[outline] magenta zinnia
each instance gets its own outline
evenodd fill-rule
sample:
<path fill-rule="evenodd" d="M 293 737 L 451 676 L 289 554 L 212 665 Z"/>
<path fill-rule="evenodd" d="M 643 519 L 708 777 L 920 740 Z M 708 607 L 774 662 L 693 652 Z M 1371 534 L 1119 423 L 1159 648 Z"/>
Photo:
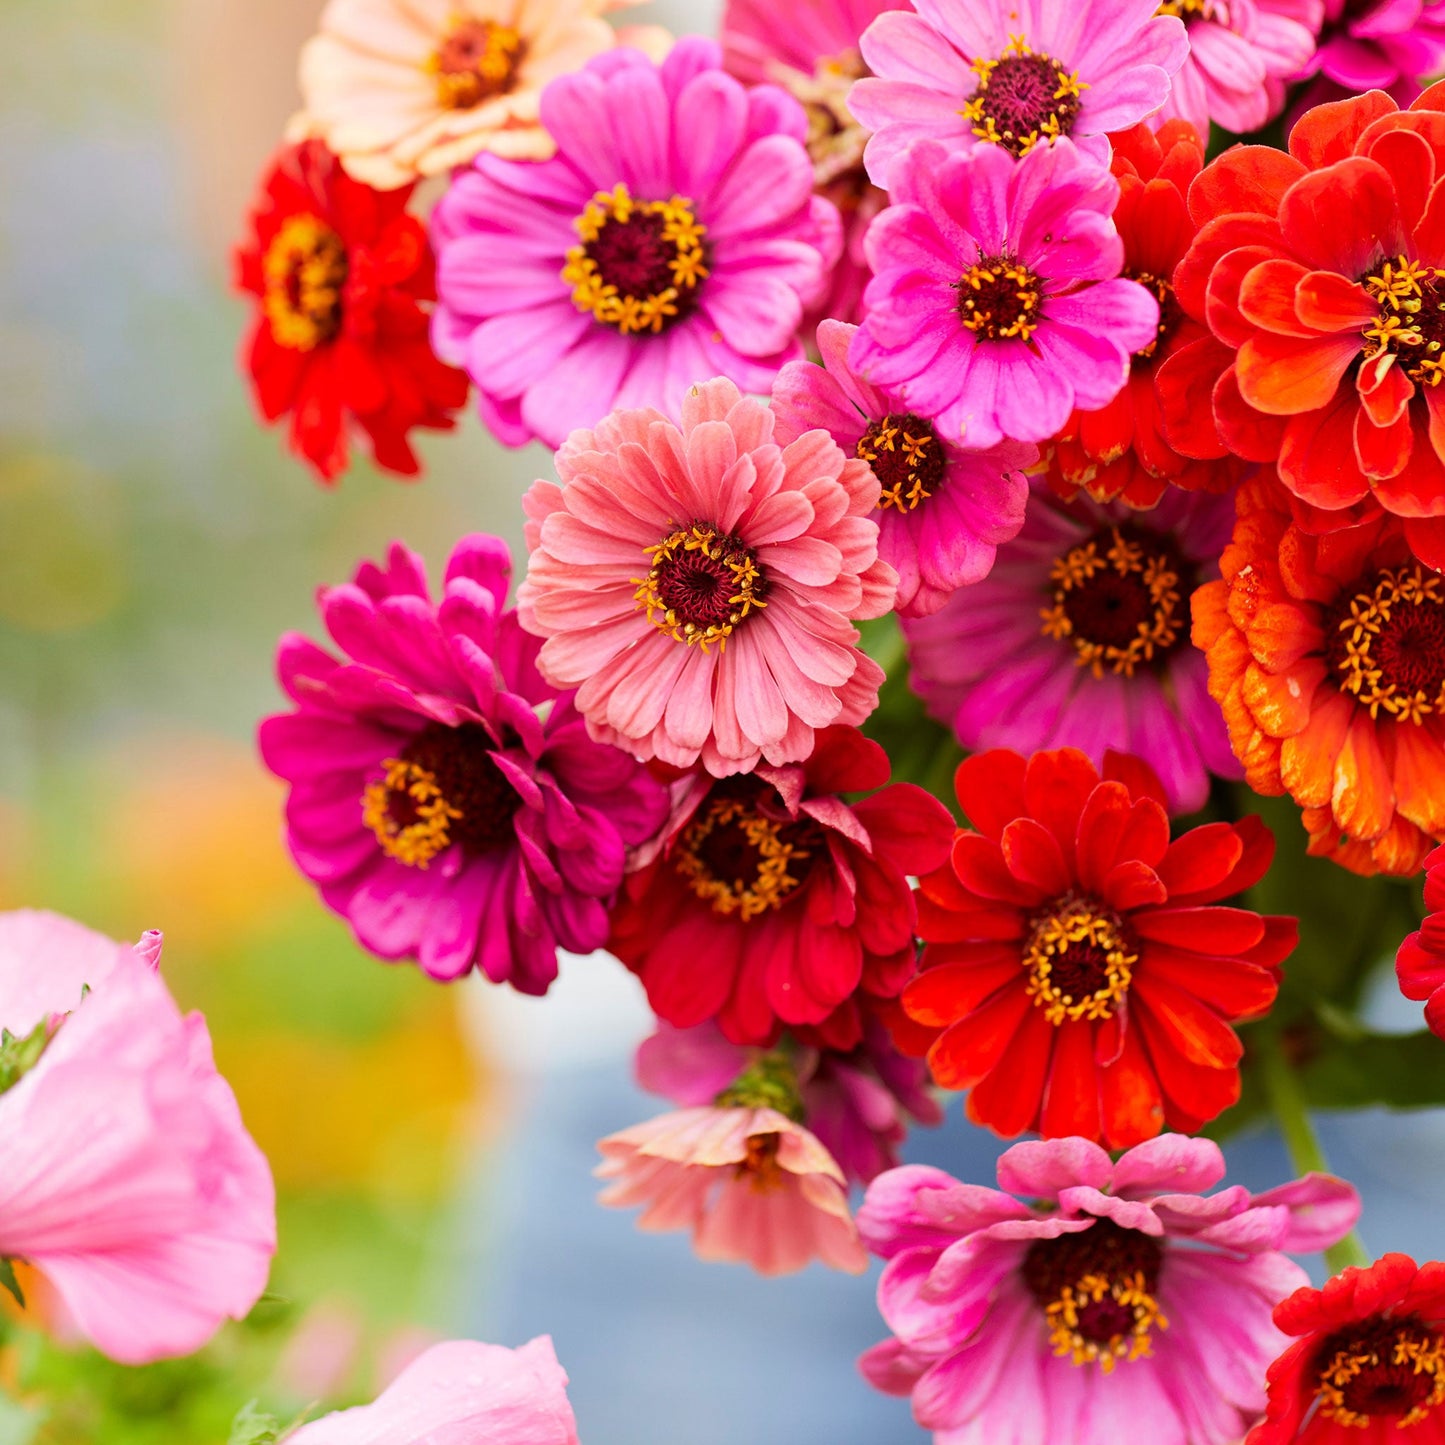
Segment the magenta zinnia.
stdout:
<path fill-rule="evenodd" d="M 538 480 L 526 497 L 531 564 L 517 599 L 524 627 L 545 638 L 537 663 L 555 687 L 577 687 L 576 705 L 596 738 L 684 768 L 701 761 L 716 776 L 805 760 L 813 750 L 815 731 L 834 722 L 858 724 L 874 709 L 883 672 L 858 649 L 859 634 L 850 619 L 882 616 L 893 603 L 897 576 L 878 556 L 878 483 L 866 463 L 845 455 L 821 429 L 779 446 L 770 409 L 718 378 L 685 394 L 680 429 L 655 410 L 618 411 L 592 431 L 577 431 L 556 456 L 560 485 Z"/>
<path fill-rule="evenodd" d="M 322 590 L 319 609 L 343 661 L 296 633 L 281 639 L 277 672 L 296 709 L 263 721 L 259 745 L 268 768 L 291 784 L 286 813 L 291 854 L 331 908 L 348 919 L 360 943 L 384 959 L 412 958 L 433 978 L 454 979 L 476 966 L 491 979 L 540 995 L 556 976 L 558 946 L 585 953 L 604 943 L 608 907 L 622 879 L 627 849 L 647 839 L 666 816 L 666 792 L 623 752 L 591 740 L 569 697 L 544 683 L 535 666 L 536 645 L 504 607 L 511 565 L 506 545 L 480 534 L 459 542 L 448 564 L 440 606 L 432 600 L 420 557 L 397 544 L 383 569 L 365 562 L 349 584 Z"/>

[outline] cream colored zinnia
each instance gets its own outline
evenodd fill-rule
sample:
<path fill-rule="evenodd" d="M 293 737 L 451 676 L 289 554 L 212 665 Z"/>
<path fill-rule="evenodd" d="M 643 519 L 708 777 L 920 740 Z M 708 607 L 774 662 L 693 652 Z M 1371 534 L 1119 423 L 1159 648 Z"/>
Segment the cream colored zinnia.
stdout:
<path fill-rule="evenodd" d="M 539 119 L 540 91 L 556 76 L 575 70 L 622 39 L 651 50 L 666 39 L 651 26 L 619 36 L 601 16 L 608 0 L 330 0 L 322 14 L 319 31 L 302 50 L 300 74 L 305 110 L 294 127 L 323 140 L 353 177 L 378 188 L 391 189 L 447 170 L 486 150 L 510 159 L 546 159 L 556 150 Z"/>

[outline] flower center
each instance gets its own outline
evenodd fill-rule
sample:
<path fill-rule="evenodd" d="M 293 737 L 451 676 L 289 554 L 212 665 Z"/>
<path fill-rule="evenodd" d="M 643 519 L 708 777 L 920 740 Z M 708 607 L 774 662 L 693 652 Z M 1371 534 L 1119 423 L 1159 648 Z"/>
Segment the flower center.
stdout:
<path fill-rule="evenodd" d="M 1445 370 L 1442 345 L 1445 341 L 1445 271 L 1399 255 L 1362 279 L 1362 284 L 1378 306 L 1377 320 L 1362 333 L 1369 345 L 1364 358 L 1367 362 L 1387 352 L 1397 355 L 1411 380 L 1430 386 L 1438 385 Z"/>
<path fill-rule="evenodd" d="M 1023 950 L 1022 963 L 1028 974 L 1026 990 L 1055 1026 L 1082 1019 L 1101 1020 L 1109 1018 L 1128 992 L 1139 957 L 1136 946 L 1117 914 L 1093 901 L 1067 893 L 1036 913 Z"/>
<path fill-rule="evenodd" d="M 971 122 L 974 136 L 1001 145 L 1017 156 L 1023 156 L 1038 144 L 1069 134 L 1081 107 L 1081 91 L 1089 87 L 1047 54 L 1033 51 L 1021 36 L 1013 36 L 1003 55 L 996 59 L 974 58 L 971 66 L 979 76 L 979 86 L 960 114 Z"/>
<path fill-rule="evenodd" d="M 786 1173 L 777 1160 L 782 1136 L 775 1132 L 749 1135 L 746 1141 L 746 1157 L 734 1167 L 737 1178 L 747 1178 L 754 1189 L 760 1192 L 771 1192 L 786 1184 Z"/>
<path fill-rule="evenodd" d="M 1344 692 L 1351 694 L 1377 718 L 1381 710 L 1397 720 L 1420 724 L 1426 716 L 1445 710 L 1445 581 L 1416 564 L 1381 570 L 1372 587 L 1363 587 L 1338 606 L 1326 621 L 1326 659 Z"/>
<path fill-rule="evenodd" d="M 1128 277 L 1147 289 L 1154 295 L 1159 304 L 1160 316 L 1155 338 L 1144 347 L 1134 353 L 1135 359 L 1148 360 L 1154 356 L 1158 347 L 1176 327 L 1182 315 L 1170 281 L 1145 271 L 1125 273 Z"/>
<path fill-rule="evenodd" d="M 263 308 L 276 342 L 289 349 L 308 351 L 335 338 L 342 323 L 342 291 L 348 275 L 348 254 L 339 235 L 315 216 L 299 214 L 288 219 L 273 238 L 263 258 L 264 295 Z"/>
<path fill-rule="evenodd" d="M 483 727 L 469 723 L 454 727 L 431 723 L 399 755 L 383 761 L 384 778 L 368 785 L 362 797 L 363 820 L 385 852 L 405 865 L 425 869 L 433 858 L 455 843 L 473 855 L 487 853 L 513 837 L 512 820 L 522 801 L 494 760 L 495 743 Z"/>
<path fill-rule="evenodd" d="M 966 271 L 957 286 L 959 293 L 958 310 L 963 326 L 974 332 L 978 341 L 1009 339 L 1029 340 L 1041 321 L 1042 282 L 1028 267 L 1008 255 L 980 259 Z"/>
<path fill-rule="evenodd" d="M 1171 537 L 1129 524 L 1107 528 L 1055 559 L 1050 573 L 1051 599 L 1041 612 L 1043 634 L 1073 643 L 1078 665 L 1090 667 L 1097 678 L 1107 671 L 1130 677 L 1140 665 L 1158 665 L 1188 637 L 1187 597 L 1192 590 L 1193 568 L 1184 561 Z"/>
<path fill-rule="evenodd" d="M 935 493 L 942 481 L 946 466 L 942 445 L 931 423 L 911 413 L 890 413 L 872 423 L 856 445 L 855 456 L 868 462 L 878 479 L 882 489 L 878 504 L 879 509 L 894 507 L 901 512 L 911 511 Z"/>
<path fill-rule="evenodd" d="M 1168 15 L 1182 19 L 1186 24 L 1195 20 L 1207 20 L 1212 19 L 1216 8 L 1214 0 L 1162 0 L 1156 11 L 1156 15 Z"/>
<path fill-rule="evenodd" d="M 770 67 L 772 77 L 804 107 L 808 125 L 806 146 L 814 168 L 815 184 L 823 187 L 845 177 L 860 191 L 867 183 L 861 160 L 868 133 L 857 123 L 847 106 L 847 96 L 854 82 L 871 73 L 856 48 L 818 59 L 811 75 L 779 63 Z"/>
<path fill-rule="evenodd" d="M 678 641 L 707 647 L 716 642 L 720 648 L 754 608 L 765 607 L 766 581 L 753 553 L 735 536 L 720 533 L 712 524 L 697 522 L 676 531 L 646 551 L 652 561 L 647 577 L 635 579 L 637 608 L 646 610 L 651 623 Z"/>
<path fill-rule="evenodd" d="M 1169 1328 L 1156 1300 L 1164 1250 L 1152 1237 L 1099 1217 L 1087 1230 L 1034 1241 L 1025 1255 L 1022 1272 L 1025 1284 L 1045 1313 L 1055 1356 L 1068 1357 L 1075 1366 L 1097 1362 L 1107 1375 L 1119 1360 L 1133 1360 L 1150 1354 L 1153 1331 Z"/>
<path fill-rule="evenodd" d="M 599 191 L 574 224 L 582 244 L 568 250 L 561 278 L 572 287 L 573 305 L 626 335 L 650 330 L 655 335 L 691 314 L 696 308 L 698 287 L 709 274 L 705 227 L 697 220 L 691 200 L 675 195 L 669 201 L 638 201 L 620 181 L 611 192 Z"/>
<path fill-rule="evenodd" d="M 672 858 L 676 869 L 697 897 L 710 904 L 714 912 L 728 917 L 738 913 L 745 922 L 780 906 L 804 883 L 826 845 L 819 827 L 810 820 L 777 820 L 759 810 L 760 785 L 737 784 L 734 789 L 715 794 L 684 831 Z"/>
<path fill-rule="evenodd" d="M 1420 1423 L 1445 1401 L 1445 1340 L 1416 1317 L 1393 1319 L 1377 1316 L 1332 1335 L 1321 1348 L 1318 1393 L 1321 1414 L 1341 1425 L 1366 1428 L 1377 1417 L 1390 1417 L 1399 1428 Z"/>
<path fill-rule="evenodd" d="M 429 59 L 426 67 L 435 76 L 439 103 L 445 109 L 471 109 L 487 100 L 508 93 L 514 86 L 518 67 L 526 51 L 526 43 L 517 31 L 507 26 L 469 16 L 464 16 L 455 20 L 440 46 Z"/>

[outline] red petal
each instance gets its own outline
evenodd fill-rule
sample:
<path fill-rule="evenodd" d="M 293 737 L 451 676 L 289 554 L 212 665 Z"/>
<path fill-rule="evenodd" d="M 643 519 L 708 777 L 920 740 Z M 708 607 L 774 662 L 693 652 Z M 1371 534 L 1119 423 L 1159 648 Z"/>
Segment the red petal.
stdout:
<path fill-rule="evenodd" d="M 1116 865 L 1106 877 L 1101 891 L 1103 900 L 1118 912 L 1125 913 L 1141 908 L 1164 903 L 1168 898 L 1168 892 L 1152 868 L 1137 860 L 1127 860 Z"/>
<path fill-rule="evenodd" d="M 1024 782 L 1027 763 L 1019 753 L 1005 749 L 994 749 L 964 758 L 955 772 L 955 789 L 960 806 L 974 827 L 985 836 L 998 840 L 1008 822 L 1024 814 Z"/>
<path fill-rule="evenodd" d="M 1370 124 L 1382 116 L 1395 113 L 1399 108 L 1388 96 L 1378 91 L 1371 91 L 1363 95 L 1317 105 L 1305 112 L 1291 130 L 1289 137 L 1289 150 L 1292 157 L 1314 170 L 1351 156 L 1357 141 Z"/>
<path fill-rule="evenodd" d="M 1004 1137 L 1012 1137 L 1037 1127 L 1041 1100 L 1055 1041 L 1055 1030 L 1041 1010 L 1033 1007 L 1025 1017 L 1004 1060 L 973 1087 L 967 1103 L 968 1116 Z"/>
<path fill-rule="evenodd" d="M 1014 949 L 1008 956 L 1000 957 L 985 953 L 962 962 L 945 962 L 936 966 L 925 950 L 923 970 L 908 984 L 902 995 L 903 1010 L 914 1022 L 935 1027 L 946 1027 L 973 1012 L 1003 987 L 1021 976 L 1021 963 L 1018 950 Z"/>
<path fill-rule="evenodd" d="M 1093 1034 L 1095 1025 L 1080 1020 L 1066 1023 L 1056 1030 L 1056 1041 L 1044 1097 L 1040 1132 L 1044 1138 L 1081 1137 L 1098 1142 L 1101 1131 L 1099 1088 L 1099 1075 L 1094 1058 Z"/>
<path fill-rule="evenodd" d="M 1067 863 L 1073 866 L 1076 831 L 1081 814 L 1090 794 L 1100 780 L 1094 765 L 1084 753 L 1071 747 L 1035 753 L 1028 761 L 1025 777 L 1024 793 L 1027 812 L 1053 834 Z"/>
<path fill-rule="evenodd" d="M 1118 1058 L 1099 1072 L 1104 1143 L 1112 1150 L 1126 1149 L 1156 1136 L 1163 1126 L 1164 1114 L 1159 1082 L 1134 1029 L 1126 1028 L 1123 1034 L 1123 1046 Z"/>
<path fill-rule="evenodd" d="M 1026 1014 L 1034 1005 L 1021 980 L 1015 986 L 1002 991 L 976 1012 L 946 1029 L 929 1051 L 928 1062 L 934 1081 L 941 1087 L 953 1089 L 969 1088 L 988 1073 L 999 1061 L 1015 1037 Z"/>
<path fill-rule="evenodd" d="M 967 889 L 982 898 L 1029 908 L 1035 907 L 1049 895 L 1027 882 L 1018 878 L 1008 867 L 999 844 L 976 833 L 960 832 L 953 843 L 952 863 L 957 876 Z"/>
<path fill-rule="evenodd" d="M 1271 1007 L 1278 992 L 1279 979 L 1275 971 L 1235 959 L 1209 957 L 1183 952 L 1162 944 L 1154 944 L 1147 949 L 1136 972 L 1136 979 L 1147 978 L 1161 981 L 1194 995 L 1226 1018 L 1237 1020 L 1263 1014 Z"/>
<path fill-rule="evenodd" d="M 1055 837 L 1043 825 L 1030 818 L 1017 818 L 1006 827 L 1002 839 L 1002 853 L 1009 870 L 1014 877 L 1037 889 L 1046 897 L 1054 897 L 1067 891 L 1074 882 Z"/>
<path fill-rule="evenodd" d="M 1260 915 L 1248 910 L 1219 906 L 1200 906 L 1154 910 L 1138 913 L 1129 920 L 1140 937 L 1174 945 L 1187 951 L 1224 956 L 1233 956 L 1256 945 L 1264 937 L 1265 927 Z"/>
<path fill-rule="evenodd" d="M 1405 251 L 1407 240 L 1401 224 L 1397 198 L 1389 175 L 1378 162 L 1354 155 L 1303 177 L 1281 198 L 1279 222 L 1289 248 L 1314 269 L 1333 270 L 1350 277 L 1365 275 L 1381 254 L 1395 255 Z"/>
<path fill-rule="evenodd" d="M 1169 799 L 1154 769 L 1142 758 L 1110 748 L 1105 753 L 1102 775 L 1105 780 L 1121 782 L 1126 786 L 1134 799 L 1151 798 L 1167 811 Z"/>
<path fill-rule="evenodd" d="M 1272 217 L 1277 213 L 1284 193 L 1307 172 L 1299 160 L 1266 146 L 1236 146 L 1222 154 L 1201 173 L 1189 190 L 1189 210 L 1198 225 L 1227 213 L 1254 212 Z"/>
<path fill-rule="evenodd" d="M 1244 852 L 1244 841 L 1231 824 L 1220 822 L 1194 828 L 1172 842 L 1157 870 L 1171 896 L 1198 894 L 1215 887 L 1229 877 Z"/>

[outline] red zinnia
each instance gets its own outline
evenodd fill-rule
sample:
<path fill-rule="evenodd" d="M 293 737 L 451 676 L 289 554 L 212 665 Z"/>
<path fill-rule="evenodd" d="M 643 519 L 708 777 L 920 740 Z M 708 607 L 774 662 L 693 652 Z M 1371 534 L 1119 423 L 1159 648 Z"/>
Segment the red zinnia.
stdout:
<path fill-rule="evenodd" d="M 429 341 L 429 306 L 436 294 L 432 253 L 422 223 L 404 212 L 411 186 L 380 193 L 349 177 L 321 142 L 312 140 L 282 148 L 272 160 L 251 215 L 252 236 L 235 252 L 236 286 L 258 298 L 257 317 L 242 347 L 241 365 L 251 376 L 258 408 L 267 423 L 291 414 L 290 448 L 330 483 L 348 466 L 348 428 L 365 433 L 378 467 L 408 476 L 421 470 L 406 435 L 413 426 L 449 430 L 468 393 L 465 374 L 438 361 Z"/>
<path fill-rule="evenodd" d="M 1440 1445 L 1445 1441 L 1445 1263 L 1432 1261 L 1420 1266 L 1405 1254 L 1389 1253 L 1367 1268 L 1350 1267 L 1318 1289 L 1303 1287 L 1277 1306 L 1273 1315 L 1275 1326 L 1298 1339 L 1269 1367 L 1267 1417 L 1247 1436 L 1247 1445 Z"/>
<path fill-rule="evenodd" d="M 1203 167 L 1204 149 L 1194 128 L 1186 121 L 1172 119 L 1155 132 L 1145 123 L 1113 136 L 1112 170 L 1121 188 L 1113 219 L 1125 247 L 1124 275 L 1147 287 L 1160 301 L 1158 336 L 1133 358 L 1128 382 L 1110 405 L 1092 413 L 1075 410 L 1058 436 L 1048 475 L 1052 488 L 1067 500 L 1083 488 L 1098 502 L 1119 499 L 1136 508 L 1153 508 L 1167 487 L 1223 492 L 1237 481 L 1243 464 L 1231 457 L 1208 461 L 1192 460 L 1172 448 L 1163 435 L 1155 378 L 1162 364 L 1180 349 L 1208 336 L 1207 329 L 1180 309 L 1170 279 L 1196 233 L 1186 202 L 1190 184 Z"/>
<path fill-rule="evenodd" d="M 1218 904 L 1261 880 L 1273 856 L 1273 836 L 1257 817 L 1196 827 L 1172 841 L 1162 790 L 1150 770 L 1136 758 L 1110 753 L 1102 779 L 1083 752 L 1065 748 L 1024 757 L 1007 749 L 975 754 L 957 769 L 958 800 L 979 831 L 959 830 L 949 864 L 920 880 L 919 929 L 926 942 L 921 971 L 902 994 L 903 1011 L 932 1039 L 928 1059 L 935 1083 L 969 1091 L 968 1115 L 1007 1137 L 1032 1129 L 1050 1138 L 1077 1135 L 1122 1150 L 1169 1129 L 1191 1134 L 1238 1100 L 1241 1045 L 1230 1023 L 1267 1012 L 1276 995 L 1280 963 L 1296 945 L 1296 920 Z"/>
<path fill-rule="evenodd" d="M 682 1029 L 714 1017 L 727 1038 L 739 1044 L 770 1044 L 784 1024 L 813 1027 L 807 1041 L 847 1051 L 864 1037 L 856 991 L 879 998 L 895 997 L 915 967 L 915 903 L 907 875 L 936 868 L 946 856 L 954 824 L 942 804 L 912 783 L 886 786 L 890 765 L 882 748 L 849 726 L 820 730 L 815 751 L 803 765 L 758 767 L 753 773 L 719 780 L 696 774 L 679 784 L 681 799 L 655 858 L 628 879 L 614 913 L 610 950 L 641 977 L 654 1012 Z M 865 791 L 872 795 L 851 805 L 838 795 Z"/>
<path fill-rule="evenodd" d="M 1425 1001 L 1424 1022 L 1435 1033 L 1445 1040 L 1445 846 L 1434 850 L 1425 857 L 1424 901 L 1427 912 L 1420 929 L 1410 933 L 1402 942 L 1396 955 L 1396 969 L 1399 985 L 1406 998 Z"/>

